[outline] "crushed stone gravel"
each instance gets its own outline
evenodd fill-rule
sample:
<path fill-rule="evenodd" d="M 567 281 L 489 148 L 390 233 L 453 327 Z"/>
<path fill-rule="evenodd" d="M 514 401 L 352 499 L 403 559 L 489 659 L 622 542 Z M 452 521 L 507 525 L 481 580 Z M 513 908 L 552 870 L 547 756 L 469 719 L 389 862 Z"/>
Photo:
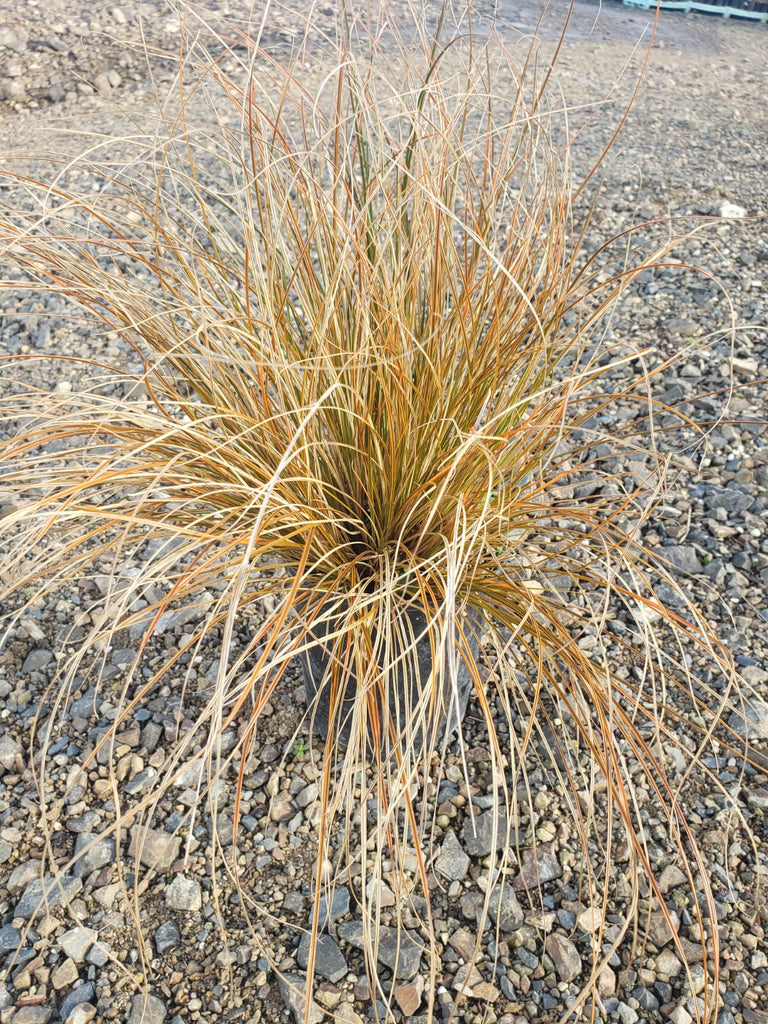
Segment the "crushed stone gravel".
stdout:
<path fill-rule="evenodd" d="M 689 775 L 674 743 L 659 748 L 674 784 L 684 788 L 689 820 L 710 871 L 722 952 L 716 1004 L 718 1024 L 768 1023 L 768 914 L 757 883 L 768 867 L 768 439 L 765 379 L 768 375 L 768 138 L 765 129 L 766 26 L 664 11 L 637 97 L 618 143 L 608 157 L 588 245 L 637 221 L 679 216 L 693 230 L 665 267 L 647 273 L 626 295 L 608 328 L 610 341 L 643 340 L 659 360 L 690 345 L 691 356 L 657 382 L 663 443 L 678 454 L 679 471 L 656 517 L 643 526 L 645 543 L 674 570 L 684 590 L 717 626 L 752 694 L 730 724 L 742 730 L 763 773 L 717 746 L 704 763 L 716 781 Z M 27 752 L 32 721 L 63 649 L 75 645 L 108 575 L 36 603 L 0 648 L 0 1024 L 128 1020 L 129 1024 L 303 1021 L 307 915 L 312 903 L 318 750 L 283 759 L 301 725 L 304 696 L 297 673 L 265 712 L 261 742 L 246 767 L 238 845 L 239 885 L 260 912 L 250 929 L 243 918 L 241 889 L 211 869 L 217 850 L 231 848 L 233 771 L 221 779 L 216 817 L 199 802 L 200 752 L 192 750 L 151 827 L 140 821 L 116 840 L 99 838 L 116 816 L 106 757 L 99 756 L 79 782 L 77 766 L 108 729 L 117 709 L 108 689 L 130 667 L 141 627 L 106 655 L 101 688 L 78 691 L 48 757 L 52 793 L 73 782 L 47 841 L 37 828 L 38 802 Z M 597 951 L 609 957 L 583 1019 L 686 1024 L 696 1020 L 706 994 L 695 896 L 680 868 L 668 863 L 669 836 L 647 789 L 637 793 L 660 879 L 659 892 L 642 894 L 649 932 L 639 951 L 622 931 L 628 891 L 619 863 L 609 907 L 593 906 L 570 815 L 550 764 L 528 773 L 532 802 L 493 836 L 491 756 L 483 744 L 480 717 L 470 708 L 467 719 L 468 785 L 458 748 L 452 748 L 435 785 L 433 922 L 441 959 L 437 967 L 436 1016 L 477 1024 L 557 1021 L 579 995 Z M 126 124 L 152 108 L 153 90 L 170 87 L 182 25 L 164 0 L 97 5 L 84 0 L 0 1 L 0 149 L 13 167 L 46 174 L 52 149 L 65 162 L 82 148 L 82 132 L 95 131 L 128 161 Z M 557 77 L 581 134 L 574 158 L 586 167 L 606 146 L 643 58 L 651 16 L 612 2 L 578 0 Z M 62 300 L 8 289 L 0 295 L 0 347 L 5 355 L 39 354 L 38 383 L 53 390 L 76 387 L 80 370 L 42 358 L 58 349 L 77 355 L 125 358 L 119 339 L 97 331 Z M 308 1018 L 358 1024 L 383 1008 L 363 971 L 353 878 L 321 906 L 314 1000 Z M 203 650 L 186 699 L 166 687 L 140 710 L 117 744 L 114 773 L 124 805 L 142 800 L 217 673 L 216 650 Z M 394 992 L 393 1020 L 419 1024 L 427 1010 L 429 972 L 417 920 L 398 940 L 391 901 L 382 899 L 379 957 L 382 984 Z M 563 13 L 530 0 L 477 4 L 515 46 L 537 28 L 546 48 Z M 291 53 L 300 37 L 296 7 L 274 4 L 263 27 L 262 43 L 278 55 Z M 210 2 L 201 32 L 259 29 L 257 4 Z M 520 847 L 516 874 L 503 886 L 488 876 L 487 857 L 506 838 Z M 184 610 L 164 616 L 155 634 L 158 654 L 179 645 L 196 613 Z M 608 628 L 616 639 L 642 626 L 644 610 L 618 609 Z M 713 422 L 706 449 L 694 449 L 684 424 L 686 417 Z M 647 421 L 648 411 L 628 402 L 611 411 L 617 426 Z M 647 477 L 641 453 L 614 466 L 631 484 Z M 334 5 L 316 6 L 317 37 L 333 29 Z M 475 924 L 490 888 L 488 925 L 477 943 Z M 63 873 L 56 882 L 42 872 L 46 851 Z M 612 371 L 617 389 L 633 368 L 625 362 Z M 84 171 L 68 169 L 72 183 L 85 184 Z M 728 415 L 719 421 L 734 383 Z"/>

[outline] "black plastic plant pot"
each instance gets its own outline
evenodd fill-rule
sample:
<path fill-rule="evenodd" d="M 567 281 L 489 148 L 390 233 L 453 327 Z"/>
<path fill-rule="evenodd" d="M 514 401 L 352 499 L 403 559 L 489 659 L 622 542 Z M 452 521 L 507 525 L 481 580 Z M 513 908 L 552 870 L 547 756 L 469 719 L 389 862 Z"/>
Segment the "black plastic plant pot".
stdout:
<path fill-rule="evenodd" d="M 437 685 L 433 679 L 433 644 L 424 612 L 412 606 L 399 611 L 400 620 L 393 629 L 389 649 L 377 657 L 379 670 L 378 679 L 387 678 L 388 690 L 385 699 L 380 682 L 376 697 L 380 721 L 398 737 L 406 736 L 418 746 L 422 741 L 422 731 L 406 728 L 426 690 L 436 690 L 437 706 L 442 709 L 431 739 L 442 743 L 450 740 L 463 720 L 470 694 L 474 686 L 472 673 L 465 659 L 467 651 L 476 665 L 479 655 L 480 618 L 469 612 L 463 617 L 464 657 L 459 649 L 460 637 L 457 627 L 447 643 L 456 649 L 455 657 L 448 649 L 441 660 Z M 345 690 L 341 704 L 333 714 L 333 737 L 336 742 L 346 746 L 351 732 L 356 702 L 366 699 L 354 674 L 340 668 L 345 647 L 344 640 L 334 635 L 344 617 L 328 617 L 307 630 L 307 638 L 312 644 L 301 658 L 306 696 L 314 734 L 325 739 L 331 730 L 331 692 L 332 658 L 339 663 L 338 677 L 345 679 Z M 382 668 L 385 655 L 390 664 L 388 672 Z M 451 659 L 454 663 L 455 672 L 448 667 Z M 373 745 L 370 727 L 368 739 Z M 373 635 L 374 647 L 379 646 Z"/>

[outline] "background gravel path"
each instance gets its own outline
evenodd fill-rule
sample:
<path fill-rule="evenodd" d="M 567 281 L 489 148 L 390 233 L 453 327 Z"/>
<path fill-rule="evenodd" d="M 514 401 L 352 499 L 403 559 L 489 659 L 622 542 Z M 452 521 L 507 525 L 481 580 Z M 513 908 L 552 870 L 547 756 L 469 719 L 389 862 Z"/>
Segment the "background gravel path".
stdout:
<path fill-rule="evenodd" d="M 140 857 L 153 869 L 141 877 L 140 925 L 151 967 L 147 992 L 133 921 L 115 866 L 115 840 L 99 835 L 115 816 L 105 756 L 70 793 L 51 834 L 51 856 L 65 869 L 65 896 L 39 876 L 45 841 L 35 825 L 38 803 L 26 754 L 31 719 L 64 646 L 75 644 L 107 579 L 97 577 L 31 609 L 0 648 L 0 962 L 9 968 L 0 989 L 0 1024 L 126 1020 L 133 1024 L 280 1021 L 301 1010 L 295 995 L 270 964 L 300 985 L 307 947 L 300 940 L 311 906 L 312 830 L 317 821 L 316 767 L 312 756 L 293 746 L 303 695 L 297 678 L 266 712 L 263 740 L 246 768 L 239 856 L 244 891 L 296 928 L 257 915 L 249 931 L 238 908 L 242 899 L 226 877 L 213 882 L 214 839 L 227 846 L 232 811 L 224 785 L 218 822 L 199 810 L 186 847 L 174 833 L 196 805 L 202 763 L 192 758 L 160 811 Z M 754 23 L 664 12 L 635 105 L 603 171 L 602 192 L 589 238 L 593 243 L 637 220 L 682 215 L 693 233 L 675 252 L 680 263 L 646 275 L 626 296 L 609 329 L 615 340 L 641 337 L 659 359 L 706 336 L 711 342 L 655 385 L 670 411 L 661 423 L 669 450 L 683 452 L 681 472 L 644 540 L 676 565 L 681 585 L 719 628 L 754 694 L 742 727 L 759 760 L 768 752 L 768 621 L 768 452 L 765 378 L 768 373 L 768 135 L 766 131 L 768 28 Z M 546 882 L 542 909 L 528 907 L 521 891 L 507 887 L 475 957 L 473 925 L 488 882 L 490 763 L 469 711 L 470 787 L 451 756 L 434 795 L 437 808 L 433 900 L 442 953 L 438 1012 L 468 1022 L 555 1021 L 586 981 L 592 946 L 592 912 L 580 882 L 578 840 L 546 767 L 532 774 L 533 815 L 510 824 L 522 840 L 534 829 L 539 843 L 521 864 L 520 879 L 537 866 Z M 130 161 L 131 119 L 148 117 L 154 90 L 168 87 L 179 42 L 179 18 L 161 1 L 104 5 L 82 0 L 0 0 L 0 151 L 14 168 L 47 175 L 54 166 L 46 155 L 75 156 L 95 137 L 103 154 Z M 756 889 L 759 869 L 768 867 L 768 779 L 738 758 L 714 753 L 707 762 L 721 788 L 694 777 L 686 783 L 689 816 L 710 868 L 722 944 L 718 1024 L 768 1023 L 768 915 Z M 622 944 L 597 982 L 597 1019 L 685 1024 L 695 1019 L 704 984 L 696 919 L 683 876 L 666 858 L 666 834 L 649 792 L 637 792 L 681 947 L 649 899 L 650 935 L 630 966 L 631 942 Z M 557 78 L 582 134 L 574 150 L 576 162 L 587 167 L 608 141 L 646 54 L 647 15 L 619 5 L 578 0 Z M 204 652 L 185 701 L 166 687 L 117 739 L 116 780 L 125 803 L 142 798 L 216 676 L 215 651 Z M 82 321 L 64 302 L 11 290 L 0 293 L 0 349 L 9 354 L 57 351 L 120 357 L 120 343 Z M 354 1024 L 371 1011 L 350 889 L 342 884 L 327 915 L 319 951 L 316 1020 L 326 1011 Z M 128 635 L 109 652 L 101 691 L 82 688 L 51 752 L 47 775 L 54 795 L 109 726 L 136 637 Z M 414 935 L 414 948 L 402 952 L 395 989 L 396 1020 L 419 1021 L 427 972 Z M 541 10 L 536 0 L 501 0 L 497 22 L 511 46 L 531 36 Z M 265 44 L 287 54 L 297 39 L 295 11 L 275 4 L 266 23 Z M 674 407 L 698 420 L 717 420 L 731 385 L 736 383 L 727 421 L 712 431 L 706 451 L 694 451 Z M 205 5 L 212 25 L 247 24 L 260 16 L 259 5 L 224 1 Z M 194 611 L 165 617 L 155 639 L 158 654 L 170 652 L 194 625 Z M 68 389 L 75 374 L 42 359 L 35 371 L 46 387 Z M 382 972 L 394 964 L 387 914 L 395 895 L 383 890 Z M 620 876 L 602 940 L 609 943 L 623 921 Z M 554 42 L 563 11 L 546 10 L 539 31 L 545 49 Z M 316 7 L 316 31 L 332 30 L 333 4 Z M 127 870 L 138 852 L 135 835 L 120 835 Z M 615 472 L 642 479 L 643 463 L 623 461 Z M 634 625 L 621 610 L 610 625 L 617 637 Z M 613 409 L 617 425 L 638 417 L 637 406 Z M 682 770 L 671 747 L 666 753 L 672 778 Z M 67 181 L 84 184 L 85 176 L 59 166 Z M 753 828 L 751 847 L 733 809 Z M 456 1007 L 457 990 L 467 981 L 466 998 Z M 469 802 L 473 802 L 477 829 L 469 828 Z"/>

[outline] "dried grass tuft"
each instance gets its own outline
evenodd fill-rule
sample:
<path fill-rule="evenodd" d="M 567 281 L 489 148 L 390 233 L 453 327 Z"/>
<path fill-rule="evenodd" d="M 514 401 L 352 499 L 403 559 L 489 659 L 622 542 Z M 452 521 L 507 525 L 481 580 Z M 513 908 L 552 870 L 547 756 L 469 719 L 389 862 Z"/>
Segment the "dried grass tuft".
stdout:
<path fill-rule="evenodd" d="M 530 52 L 519 66 L 498 41 L 461 36 L 384 44 L 350 15 L 327 77 L 310 83 L 249 40 L 236 72 L 197 49 L 185 53 L 181 107 L 131 175 L 105 173 L 98 195 L 16 177 L 36 205 L 0 211 L 2 258 L 34 288 L 71 296 L 130 345 L 142 368 L 84 367 L 120 379 L 122 387 L 52 394 L 18 383 L 2 399 L 2 420 L 19 426 L 0 454 L 3 491 L 15 500 L 2 520 L 4 600 L 18 599 L 6 630 L 24 614 L 26 587 L 37 601 L 98 572 L 108 576 L 102 607 L 78 648 L 65 656 L 37 723 L 37 740 L 45 751 L 81 681 L 98 683 L 103 653 L 123 629 L 141 634 L 111 731 L 86 755 L 84 769 L 105 749 L 114 760 L 115 737 L 164 685 L 184 698 L 197 656 L 215 646 L 221 661 L 209 701 L 171 751 L 150 794 L 127 806 L 115 781 L 116 823 L 151 823 L 161 800 L 193 753 L 205 763 L 201 786 L 217 816 L 216 779 L 234 764 L 240 793 L 267 706 L 307 652 L 322 645 L 327 740 L 314 742 L 319 790 L 313 934 L 317 935 L 321 898 L 346 871 L 361 907 L 367 967 L 375 980 L 382 873 L 399 896 L 395 921 L 419 919 L 433 994 L 440 960 L 429 903 L 434 792 L 464 678 L 488 746 L 500 830 L 538 808 L 527 777 L 532 758 L 544 758 L 583 845 L 584 889 L 593 893 L 599 935 L 621 847 L 633 911 L 642 893 L 665 903 L 652 868 L 639 788 L 649 791 L 692 890 L 707 894 L 699 913 L 706 960 L 718 952 L 707 869 L 660 751 L 669 744 L 683 750 L 693 772 L 732 693 L 731 661 L 694 606 L 665 607 L 656 583 L 675 584 L 639 536 L 669 484 L 664 457 L 634 491 L 609 466 L 619 454 L 655 454 L 654 436 L 610 429 L 610 412 L 621 402 L 649 403 L 649 378 L 668 369 L 632 353 L 637 378 L 620 394 L 602 382 L 618 361 L 604 330 L 611 311 L 637 276 L 669 252 L 636 250 L 633 230 L 590 253 L 583 248 L 587 217 L 577 214 L 567 141 L 547 103 L 547 77 Z M 158 664 L 149 661 L 153 633 L 171 609 L 202 609 L 180 647 Z M 716 695 L 692 684 L 685 653 L 693 647 L 706 654 L 731 683 Z M 487 862 L 487 878 L 515 876 L 523 850 L 510 840 Z M 636 629 L 609 635 L 608 624 L 621 606 L 634 612 Z M 44 817 L 54 821 L 57 807 L 46 800 L 46 755 L 36 763 Z M 683 721 L 701 740 L 694 754 L 679 745 Z M 271 915 L 240 889 L 246 914 Z M 419 641 L 431 651 L 431 671 L 418 669 Z M 629 912 L 612 949 L 638 924 Z M 142 552 L 138 571 L 123 575 L 121 565 Z M 500 66 L 515 91 L 498 96 Z M 455 747 L 467 764 L 463 729 Z M 591 981 L 606 960 L 597 954 Z"/>

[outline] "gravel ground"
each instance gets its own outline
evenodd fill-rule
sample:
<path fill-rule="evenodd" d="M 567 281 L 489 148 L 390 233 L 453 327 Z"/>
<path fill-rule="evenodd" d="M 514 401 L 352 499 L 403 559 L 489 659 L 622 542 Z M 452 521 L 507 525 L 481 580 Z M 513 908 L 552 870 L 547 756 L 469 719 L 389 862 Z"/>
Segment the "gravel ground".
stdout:
<path fill-rule="evenodd" d="M 115 839 L 99 837 L 116 813 L 106 751 L 68 795 L 47 838 L 37 827 L 39 803 L 27 757 L 31 721 L 58 660 L 84 633 L 102 581 L 97 577 L 34 606 L 0 647 L 0 957 L 8 967 L 0 992 L 0 1024 L 119 1020 L 146 1024 L 300 1019 L 300 1007 L 282 977 L 301 979 L 307 951 L 299 940 L 311 907 L 312 836 L 318 813 L 315 757 L 300 744 L 303 693 L 297 676 L 265 713 L 266 730 L 246 769 L 238 855 L 242 892 L 213 868 L 217 841 L 226 851 L 233 813 L 224 785 L 217 822 L 197 806 L 201 765 L 193 756 L 157 813 L 140 856 L 150 870 L 137 877 L 141 946 L 116 863 Z M 644 540 L 675 564 L 681 586 L 719 629 L 752 692 L 744 731 L 759 764 L 768 762 L 768 685 L 768 453 L 764 380 L 768 372 L 768 138 L 765 132 L 767 26 L 665 11 L 638 96 L 619 142 L 606 161 L 591 241 L 616 232 L 633 220 L 682 215 L 693 233 L 675 252 L 678 263 L 646 275 L 625 297 L 609 328 L 614 341 L 643 339 L 658 360 L 689 345 L 693 354 L 656 384 L 669 412 L 661 416 L 664 444 L 679 454 L 682 469 Z M 437 1015 L 480 1024 L 558 1020 L 586 982 L 592 951 L 592 909 L 581 884 L 577 836 L 547 764 L 530 773 L 534 805 L 513 824 L 523 847 L 534 830 L 539 844 L 523 858 L 519 879 L 538 862 L 544 906 L 527 905 L 524 892 L 510 887 L 476 953 L 473 928 L 488 880 L 490 760 L 471 708 L 468 715 L 469 787 L 455 751 L 435 784 L 436 817 L 433 903 L 441 952 Z M 83 150 L 83 133 L 95 132 L 106 153 L 126 161 L 131 118 L 148 116 L 153 92 L 170 80 L 180 24 L 161 0 L 112 6 L 76 0 L 0 1 L 0 149 L 36 174 L 49 173 L 48 152 L 64 158 Z M 768 915 L 756 889 L 760 866 L 768 866 L 768 777 L 716 746 L 704 762 L 721 785 L 699 776 L 686 780 L 687 813 L 711 872 L 721 944 L 718 1024 L 768 1023 Z M 637 794 L 680 944 L 648 898 L 649 938 L 634 952 L 628 938 L 599 978 L 594 1007 L 597 1019 L 690 1024 L 701 1004 L 704 976 L 693 898 L 666 852 L 664 827 L 647 789 Z M 576 125 L 584 125 L 574 156 L 585 167 L 608 141 L 644 58 L 647 15 L 613 4 L 578 3 L 560 65 L 559 81 Z M 192 686 L 184 699 L 167 687 L 155 695 L 117 738 L 115 779 L 124 805 L 142 799 L 215 678 L 217 652 L 209 650 L 191 668 Z M 9 354 L 56 351 L 121 358 L 120 342 L 84 322 L 62 301 L 7 290 L 0 295 L 0 348 Z M 325 1012 L 348 1024 L 372 1016 L 351 890 L 342 884 L 330 909 L 318 953 L 315 1020 Z M 100 691 L 83 686 L 49 754 L 45 783 L 54 797 L 114 718 L 121 679 L 133 660 L 137 637 L 127 634 L 108 652 Z M 395 1021 L 420 1021 L 428 972 L 415 943 L 395 977 Z M 498 4 L 498 21 L 511 46 L 534 30 L 539 12 L 535 0 Z M 149 657 L 171 653 L 194 626 L 194 611 L 164 617 Z M 263 39 L 278 52 L 295 42 L 296 15 L 282 5 L 271 10 Z M 727 422 L 714 427 L 705 450 L 695 448 L 676 411 L 704 421 L 718 419 L 733 384 Z M 207 7 L 212 25 L 258 16 L 258 7 L 236 0 Z M 77 373 L 44 360 L 34 365 L 44 387 L 67 389 Z M 391 894 L 383 883 L 382 976 L 391 974 Z M 619 869 L 602 942 L 619 933 L 624 907 Z M 41 913 L 43 856 L 64 868 L 63 891 L 50 889 Z M 562 13 L 547 10 L 538 30 L 546 48 L 553 41 Z M 137 835 L 120 835 L 129 889 Z M 333 9 L 320 6 L 315 17 L 318 33 L 331 27 Z M 612 411 L 618 426 L 638 418 L 637 406 Z M 644 464 L 625 460 L 615 471 L 637 478 Z M 617 636 L 632 625 L 621 611 L 610 627 Z M 672 747 L 665 752 L 673 780 L 682 772 Z M 246 894 L 253 903 L 251 928 L 241 913 Z M 473 834 L 468 813 L 470 801 L 481 826 Z M 143 40 L 152 54 L 148 76 Z"/>

